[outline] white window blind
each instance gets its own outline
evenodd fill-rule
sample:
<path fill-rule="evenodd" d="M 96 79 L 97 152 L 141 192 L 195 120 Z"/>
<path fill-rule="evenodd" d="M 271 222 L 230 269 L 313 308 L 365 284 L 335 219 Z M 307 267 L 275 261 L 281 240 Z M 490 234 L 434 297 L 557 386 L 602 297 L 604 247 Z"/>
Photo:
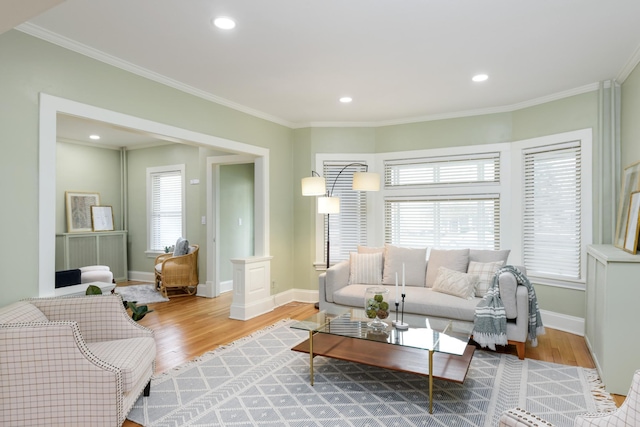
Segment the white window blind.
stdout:
<path fill-rule="evenodd" d="M 389 188 L 413 185 L 432 185 L 478 183 L 496 183 L 500 181 L 500 153 L 483 153 L 479 154 L 452 156 L 445 156 L 425 158 L 401 159 L 385 161 L 385 186 Z"/>
<path fill-rule="evenodd" d="M 182 169 L 151 172 L 149 175 L 149 189 L 150 193 L 149 212 L 149 250 L 154 251 L 164 251 L 165 247 L 174 245 L 177 239 L 183 235 L 183 193 L 184 183 Z"/>
<path fill-rule="evenodd" d="M 500 249 L 500 228 L 499 224 L 500 214 L 500 202 L 499 195 L 495 195 L 479 195 L 447 197 L 428 196 L 419 198 L 391 199 L 385 200 L 385 242 L 399 246 L 416 247 L 434 247 L 446 249 L 466 248 L 481 249 Z"/>
<path fill-rule="evenodd" d="M 523 150 L 524 178 L 523 258 L 528 274 L 544 277 L 577 280 L 581 280 L 581 228 L 582 224 L 581 211 L 581 141 L 567 143 L 550 145 L 527 150 Z"/>
<path fill-rule="evenodd" d="M 340 171 L 352 162 L 326 161 L 323 164 L 323 170 L 328 192 L 332 190 L 332 196 L 339 197 L 340 201 L 340 214 L 325 215 L 324 224 L 324 233 L 325 239 L 327 234 L 327 217 L 330 222 L 329 226 L 330 232 L 330 263 L 334 264 L 340 261 L 349 259 L 349 252 L 357 252 L 357 245 L 367 245 L 367 218 L 366 193 L 352 190 L 353 176 L 354 172 L 366 171 L 366 167 L 356 165 L 348 166 L 341 174 Z M 326 243 L 324 249 L 324 261 L 326 261 Z"/>

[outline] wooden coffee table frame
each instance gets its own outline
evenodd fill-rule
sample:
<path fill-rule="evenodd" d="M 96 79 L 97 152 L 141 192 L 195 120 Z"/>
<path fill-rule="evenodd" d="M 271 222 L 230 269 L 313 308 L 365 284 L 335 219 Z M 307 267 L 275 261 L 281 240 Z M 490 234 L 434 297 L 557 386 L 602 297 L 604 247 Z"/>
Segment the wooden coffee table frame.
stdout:
<path fill-rule="evenodd" d="M 314 375 L 313 360 L 315 356 L 322 356 L 347 361 L 403 372 L 425 376 L 429 377 L 429 413 L 433 413 L 433 378 L 459 383 L 463 383 L 476 347 L 467 345 L 463 354 L 459 356 L 439 352 L 392 344 L 317 332 L 309 330 L 309 339 L 292 348 L 291 350 L 310 354 L 310 383 L 314 386 Z"/>

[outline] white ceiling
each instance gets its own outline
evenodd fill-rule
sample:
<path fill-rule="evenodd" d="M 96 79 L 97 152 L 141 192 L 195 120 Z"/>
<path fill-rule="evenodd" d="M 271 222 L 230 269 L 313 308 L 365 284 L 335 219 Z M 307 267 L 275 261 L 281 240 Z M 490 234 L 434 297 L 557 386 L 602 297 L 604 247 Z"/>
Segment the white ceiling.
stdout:
<path fill-rule="evenodd" d="M 20 29 L 209 99 L 292 127 L 335 124 L 380 125 L 512 109 L 594 89 L 599 81 L 626 78 L 640 58 L 640 0 L 318 0 L 68 0 L 24 24 Z M 220 15 L 232 16 L 237 22 L 236 29 L 226 32 L 212 27 L 210 18 Z M 473 75 L 481 72 L 489 74 L 489 80 L 480 84 L 470 81 Z M 355 99 L 351 104 L 340 104 L 337 99 L 347 94 Z"/>

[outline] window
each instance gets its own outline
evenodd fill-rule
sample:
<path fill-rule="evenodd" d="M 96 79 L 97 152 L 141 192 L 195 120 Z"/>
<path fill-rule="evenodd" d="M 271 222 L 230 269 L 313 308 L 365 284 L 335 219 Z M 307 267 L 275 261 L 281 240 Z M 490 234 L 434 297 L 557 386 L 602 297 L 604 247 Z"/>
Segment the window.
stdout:
<path fill-rule="evenodd" d="M 500 152 L 488 152 L 403 159 L 389 159 L 385 161 L 384 241 L 394 245 L 414 247 L 496 249 L 500 249 Z"/>
<path fill-rule="evenodd" d="M 523 221 L 523 259 L 529 274 L 544 277 L 575 280 L 581 280 L 582 219 L 581 156 L 581 147 L 580 140 L 566 143 L 550 145 L 523 150 L 524 198 Z"/>
<path fill-rule="evenodd" d="M 165 247 L 174 245 L 177 239 L 185 234 L 184 207 L 184 165 L 175 165 L 171 166 L 147 168 L 147 190 L 148 200 L 147 204 L 148 218 L 148 252 L 164 252 Z"/>

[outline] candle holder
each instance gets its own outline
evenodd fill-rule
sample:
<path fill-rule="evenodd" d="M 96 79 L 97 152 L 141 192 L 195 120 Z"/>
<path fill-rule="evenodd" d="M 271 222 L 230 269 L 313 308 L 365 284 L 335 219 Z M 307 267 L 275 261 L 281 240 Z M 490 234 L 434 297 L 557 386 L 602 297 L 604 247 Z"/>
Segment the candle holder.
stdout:
<path fill-rule="evenodd" d="M 402 305 L 401 320 L 399 321 L 398 322 L 397 317 L 398 307 L 399 303 L 396 303 L 396 319 L 393 323 L 392 321 L 394 327 L 399 330 L 407 330 L 409 327 L 408 323 L 404 323 L 404 306 L 406 294 L 402 294 Z"/>

